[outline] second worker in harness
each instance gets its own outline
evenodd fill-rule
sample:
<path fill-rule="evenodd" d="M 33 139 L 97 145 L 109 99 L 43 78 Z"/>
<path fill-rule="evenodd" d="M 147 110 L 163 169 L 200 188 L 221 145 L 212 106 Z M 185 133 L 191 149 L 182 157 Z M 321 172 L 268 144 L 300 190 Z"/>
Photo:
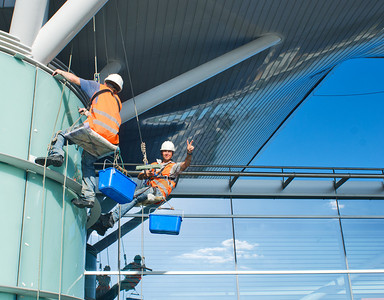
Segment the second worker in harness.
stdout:
<path fill-rule="evenodd" d="M 162 166 L 159 170 L 155 169 L 145 170 L 138 175 L 138 179 L 144 180 L 145 178 L 147 186 L 136 190 L 132 201 L 128 203 L 121 205 L 121 217 L 132 208 L 139 203 L 145 204 L 159 204 L 165 200 L 176 186 L 178 175 L 186 169 L 190 165 L 194 148 L 192 139 L 190 143 L 187 139 L 187 154 L 185 160 L 182 162 L 175 162 L 171 160 L 175 151 L 175 145 L 170 141 L 165 141 L 161 146 L 160 152 L 161 150 L 162 159 L 155 162 L 151 165 L 158 165 Z M 119 209 L 118 207 L 106 214 L 100 216 L 99 220 L 90 228 L 96 230 L 99 235 L 104 235 L 108 228 L 112 228 L 114 224 L 119 218 Z"/>
<path fill-rule="evenodd" d="M 89 109 L 83 108 L 79 108 L 79 113 L 88 117 L 82 126 L 88 127 L 111 143 L 115 145 L 119 144 L 119 130 L 121 123 L 120 111 L 121 109 L 121 101 L 117 95 L 122 89 L 123 85 L 123 81 L 120 75 L 116 74 L 111 74 L 104 80 L 104 84 L 100 84 L 94 81 L 82 79 L 71 73 L 60 70 L 54 70 L 53 75 L 59 74 L 72 83 L 80 86 L 90 99 L 91 105 Z M 80 208 L 92 208 L 94 204 L 96 196 L 96 177 L 94 164 L 97 158 L 83 149 L 81 162 L 82 168 L 82 189 L 80 197 L 72 200 L 72 203 Z M 59 167 L 63 164 L 64 158 L 64 152 L 63 147 L 67 141 L 65 134 L 71 130 L 70 128 L 58 132 L 55 139 L 51 143 L 48 157 L 42 157 L 36 158 L 35 163 L 42 165 Z"/>

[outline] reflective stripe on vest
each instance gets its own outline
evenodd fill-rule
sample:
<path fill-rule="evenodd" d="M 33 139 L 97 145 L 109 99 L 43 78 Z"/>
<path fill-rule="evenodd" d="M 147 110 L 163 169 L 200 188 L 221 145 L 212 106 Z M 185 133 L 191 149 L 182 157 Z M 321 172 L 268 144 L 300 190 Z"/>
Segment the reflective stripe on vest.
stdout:
<path fill-rule="evenodd" d="M 119 144 L 119 138 L 118 134 L 121 123 L 120 110 L 121 102 L 117 95 L 115 95 L 110 92 L 100 93 L 100 91 L 105 90 L 111 91 L 106 85 L 100 84 L 100 90 L 98 95 L 92 102 L 90 110 L 91 115 L 86 120 L 89 124 L 90 128 L 113 144 Z"/>
<path fill-rule="evenodd" d="M 119 128 L 120 125 L 118 121 L 119 120 L 117 120 L 113 117 L 106 113 L 95 108 L 92 110 L 96 113 L 101 115 L 102 116 L 107 118 L 116 124 L 116 126 L 118 126 Z"/>
<path fill-rule="evenodd" d="M 155 177 L 148 182 L 148 186 L 149 185 L 153 187 L 157 187 L 161 192 L 165 198 L 170 194 L 175 187 L 176 183 L 174 179 L 169 177 L 170 176 L 170 172 L 172 168 L 176 163 L 172 162 L 170 162 L 162 169 L 158 175 L 158 177 Z"/>

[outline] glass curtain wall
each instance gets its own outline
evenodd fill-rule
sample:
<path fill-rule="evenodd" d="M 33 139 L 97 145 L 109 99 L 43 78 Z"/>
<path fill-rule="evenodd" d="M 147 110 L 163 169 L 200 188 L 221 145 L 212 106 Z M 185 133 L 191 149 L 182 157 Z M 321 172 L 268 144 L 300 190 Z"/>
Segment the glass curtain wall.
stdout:
<path fill-rule="evenodd" d="M 383 271 L 384 255 L 384 239 L 382 234 L 384 230 L 383 201 L 377 200 L 297 199 L 173 199 L 169 202 L 176 209 L 184 213 L 179 235 L 152 234 L 149 230 L 148 220 L 121 237 L 120 248 L 117 242 L 98 254 L 98 270 L 102 270 L 108 264 L 112 270 L 118 270 L 118 260 L 120 256 L 120 269 L 132 262 L 136 255 L 143 256 L 148 274 L 141 278 L 136 276 L 136 282 L 128 286 L 122 283 L 120 299 L 305 299 L 382 299 L 384 294 L 384 275 Z M 94 232 L 88 241 L 93 244 L 102 239 Z M 118 275 L 112 275 L 110 287 L 117 283 Z M 138 210 L 123 218 L 122 222 L 129 221 Z M 127 277 L 121 275 L 122 282 L 132 281 L 132 275 Z M 164 275 L 150 275 L 151 271 L 164 271 Z M 107 234 L 118 228 L 116 224 Z"/>

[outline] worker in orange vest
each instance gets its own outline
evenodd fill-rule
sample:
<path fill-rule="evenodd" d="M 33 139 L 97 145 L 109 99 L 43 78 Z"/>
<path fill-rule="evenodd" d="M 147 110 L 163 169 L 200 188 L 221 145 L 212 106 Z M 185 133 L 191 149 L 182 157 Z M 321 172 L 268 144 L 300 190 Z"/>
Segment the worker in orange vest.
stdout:
<path fill-rule="evenodd" d="M 165 141 L 160 148 L 162 159 L 152 164 L 153 165 L 160 165 L 161 169 L 151 169 L 143 171 L 138 175 L 138 179 L 142 180 L 146 180 L 146 186 L 135 191 L 133 199 L 131 202 L 121 205 L 121 210 L 120 214 L 118 207 L 106 214 L 102 214 L 96 223 L 90 229 L 96 230 L 99 235 L 104 235 L 107 229 L 113 227 L 114 223 L 119 219 L 119 215 L 123 216 L 132 208 L 140 202 L 144 205 L 153 204 L 159 204 L 165 200 L 176 186 L 177 181 L 179 174 L 185 170 L 190 165 L 194 148 L 192 139 L 190 143 L 187 139 L 187 154 L 185 160 L 182 162 L 173 162 L 172 158 L 175 151 L 175 145 L 170 141 Z"/>
<path fill-rule="evenodd" d="M 104 81 L 104 85 L 91 80 L 85 80 L 71 73 L 58 69 L 53 72 L 53 76 L 60 75 L 70 82 L 80 86 L 81 88 L 90 99 L 91 105 L 89 109 L 83 108 L 79 108 L 79 113 L 88 117 L 82 125 L 88 127 L 106 139 L 111 143 L 117 145 L 119 142 L 119 130 L 121 123 L 120 111 L 121 109 L 121 101 L 117 95 L 122 89 L 123 85 L 123 81 L 120 75 L 116 74 L 110 74 Z M 72 200 L 72 203 L 80 208 L 92 208 L 94 204 L 96 196 L 96 176 L 94 163 L 98 158 L 83 150 L 82 155 L 82 189 L 80 197 Z M 60 167 L 64 160 L 64 152 L 63 147 L 67 141 L 65 134 L 71 130 L 67 129 L 57 133 L 55 138 L 51 143 L 50 149 L 47 157 L 39 157 L 35 159 L 36 163 L 42 165 Z"/>

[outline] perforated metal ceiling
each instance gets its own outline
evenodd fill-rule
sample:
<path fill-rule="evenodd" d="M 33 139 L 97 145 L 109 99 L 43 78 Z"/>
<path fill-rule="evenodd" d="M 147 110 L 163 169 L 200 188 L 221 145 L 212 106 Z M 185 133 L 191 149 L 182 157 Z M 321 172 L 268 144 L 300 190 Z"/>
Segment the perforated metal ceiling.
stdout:
<path fill-rule="evenodd" d="M 276 33 L 282 37 L 281 43 L 219 74 L 139 116 L 143 140 L 147 143 L 148 159 L 159 157 L 159 147 L 163 140 L 170 139 L 177 145 L 176 159 L 184 159 L 186 139 L 193 139 L 196 147 L 193 163 L 206 164 L 248 164 L 287 118 L 332 68 L 343 61 L 359 57 L 382 57 L 384 53 L 384 2 L 359 0 L 338 1 L 330 0 L 221 0 L 110 0 L 96 16 L 96 32 L 94 36 L 92 20 L 58 56 L 61 61 L 68 65 L 70 50 L 73 44 L 72 70 L 81 77 L 92 78 L 95 71 L 95 48 L 97 55 L 97 69 L 102 69 L 108 62 L 119 61 L 123 66 L 122 74 L 125 81 L 125 88 L 120 99 L 127 100 L 160 84 L 268 33 Z M 121 147 L 125 162 L 141 162 L 140 142 L 136 120 L 125 122 L 121 129 Z M 65 1 L 51 1 L 50 14 L 54 13 Z M 133 89 L 130 88 L 127 61 L 129 65 Z"/>

